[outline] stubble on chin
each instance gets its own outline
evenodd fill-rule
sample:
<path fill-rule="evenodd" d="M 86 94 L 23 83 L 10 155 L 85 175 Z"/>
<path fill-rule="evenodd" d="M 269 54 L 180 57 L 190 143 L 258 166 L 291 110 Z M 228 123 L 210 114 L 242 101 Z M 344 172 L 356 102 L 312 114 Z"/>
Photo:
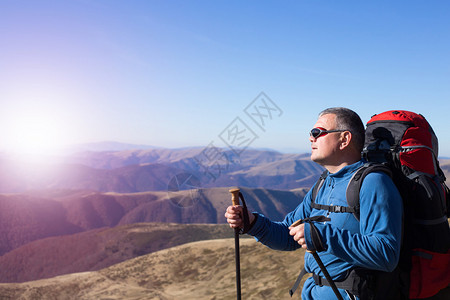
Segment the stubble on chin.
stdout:
<path fill-rule="evenodd" d="M 318 156 L 317 149 L 313 149 L 310 156 L 311 161 L 316 162 L 318 162 L 319 158 Z"/>

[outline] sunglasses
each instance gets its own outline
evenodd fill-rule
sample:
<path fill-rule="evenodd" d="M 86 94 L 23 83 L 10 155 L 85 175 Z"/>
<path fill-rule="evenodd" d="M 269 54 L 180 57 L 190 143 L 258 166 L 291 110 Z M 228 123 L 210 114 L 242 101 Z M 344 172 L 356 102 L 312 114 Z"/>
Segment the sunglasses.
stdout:
<path fill-rule="evenodd" d="M 338 132 L 342 132 L 347 131 L 349 130 L 326 130 L 322 128 L 312 128 L 310 132 L 310 136 L 316 139 L 329 133 Z"/>

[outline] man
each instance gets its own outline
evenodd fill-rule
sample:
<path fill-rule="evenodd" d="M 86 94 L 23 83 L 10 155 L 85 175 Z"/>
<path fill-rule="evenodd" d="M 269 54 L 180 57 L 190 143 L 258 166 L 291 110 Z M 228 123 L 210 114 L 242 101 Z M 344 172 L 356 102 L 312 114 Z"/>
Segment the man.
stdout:
<path fill-rule="evenodd" d="M 339 282 L 346 279 L 351 270 L 358 268 L 391 272 L 397 264 L 400 252 L 402 221 L 402 202 L 398 191 L 389 176 L 382 172 L 372 172 L 365 177 L 360 192 L 360 218 L 359 222 L 351 213 L 332 213 L 311 207 L 311 189 L 295 210 L 289 213 L 282 222 L 274 222 L 259 213 L 249 213 L 250 229 L 248 233 L 267 246 L 277 250 L 295 250 L 301 247 L 310 250 L 316 250 L 333 280 Z M 361 154 L 364 143 L 364 126 L 357 113 L 345 108 L 330 108 L 321 112 L 309 139 L 311 143 L 311 160 L 322 166 L 329 172 L 315 200 L 316 204 L 348 206 L 346 198 L 346 187 L 354 172 L 364 164 Z M 302 292 L 302 299 L 337 299 L 331 287 L 318 285 L 311 276 L 305 282 Z M 329 221 L 314 223 L 322 249 L 315 249 L 312 239 L 310 223 L 304 223 L 295 227 L 290 226 L 293 222 L 315 216 L 327 216 Z M 225 216 L 231 228 L 243 228 L 242 206 L 229 206 L 226 211 Z M 305 253 L 305 270 L 324 278 L 323 274 L 311 253 Z M 340 293 L 344 299 L 359 299 L 353 293 L 339 288 Z"/>

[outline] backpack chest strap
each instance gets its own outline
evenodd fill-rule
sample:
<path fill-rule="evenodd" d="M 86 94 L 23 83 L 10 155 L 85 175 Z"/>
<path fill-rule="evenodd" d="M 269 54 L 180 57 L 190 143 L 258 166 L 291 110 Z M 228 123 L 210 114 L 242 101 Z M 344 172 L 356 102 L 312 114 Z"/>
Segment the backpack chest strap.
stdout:
<path fill-rule="evenodd" d="M 315 199 L 317 198 L 318 191 L 320 190 L 329 174 L 328 171 L 324 171 L 321 175 L 319 179 L 313 188 L 312 194 L 311 197 L 311 207 L 318 210 L 323 210 L 327 211 L 331 213 L 354 213 L 358 212 L 356 207 L 351 207 L 335 205 L 330 205 L 320 204 L 316 203 Z"/>
<path fill-rule="evenodd" d="M 318 204 L 313 201 L 311 205 L 313 209 L 314 208 L 320 210 L 325 210 L 334 213 L 354 213 L 358 210 L 354 207 L 350 207 L 334 205 L 328 205 Z"/>
<path fill-rule="evenodd" d="M 328 175 L 327 171 L 323 172 L 319 179 L 313 188 L 311 196 L 311 207 L 315 209 L 322 210 L 335 213 L 352 213 L 359 222 L 359 215 L 360 205 L 359 198 L 361 186 L 364 179 L 369 173 L 379 171 L 386 173 L 390 176 L 392 176 L 391 171 L 385 166 L 381 164 L 371 163 L 366 163 L 355 171 L 348 183 L 346 191 L 346 198 L 348 206 L 328 205 L 320 204 L 316 203 L 315 199 L 316 199 L 318 192 L 323 185 Z"/>

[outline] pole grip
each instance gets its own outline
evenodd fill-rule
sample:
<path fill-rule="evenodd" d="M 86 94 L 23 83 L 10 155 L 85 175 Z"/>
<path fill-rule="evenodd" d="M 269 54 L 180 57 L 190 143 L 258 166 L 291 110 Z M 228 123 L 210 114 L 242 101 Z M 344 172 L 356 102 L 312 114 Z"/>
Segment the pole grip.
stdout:
<path fill-rule="evenodd" d="M 303 220 L 301 219 L 300 219 L 296 221 L 289 226 L 291 227 L 295 227 L 301 224 L 302 224 Z"/>
<path fill-rule="evenodd" d="M 229 191 L 232 195 L 232 203 L 235 207 L 235 205 L 239 205 L 240 204 L 239 200 L 239 196 L 240 190 L 239 188 L 232 188 L 234 189 L 230 189 Z"/>

